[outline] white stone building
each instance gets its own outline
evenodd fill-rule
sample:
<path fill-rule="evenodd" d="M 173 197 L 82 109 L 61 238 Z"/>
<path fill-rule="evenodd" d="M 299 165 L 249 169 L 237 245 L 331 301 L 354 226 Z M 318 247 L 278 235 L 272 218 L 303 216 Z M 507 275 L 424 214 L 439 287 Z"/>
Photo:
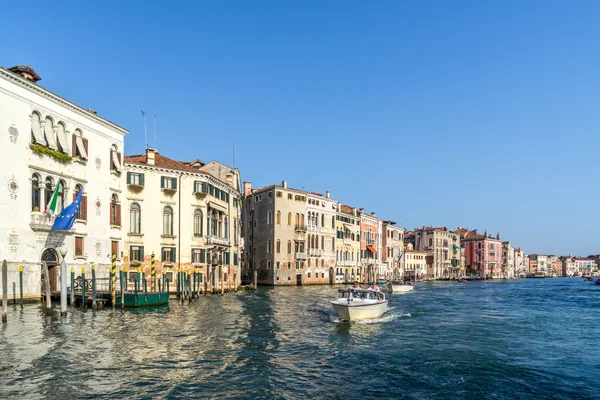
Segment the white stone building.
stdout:
<path fill-rule="evenodd" d="M 515 279 L 515 250 L 509 241 L 502 241 L 502 277 L 505 279 Z"/>
<path fill-rule="evenodd" d="M 0 260 L 7 260 L 9 267 L 9 287 L 14 281 L 18 285 L 18 266 L 24 266 L 24 296 L 38 298 L 41 292 L 41 260 L 47 261 L 50 271 L 51 290 L 59 290 L 58 272 L 61 255 L 55 248 L 64 244 L 68 250 L 66 261 L 69 268 L 74 267 L 78 277 L 84 267 L 91 276 L 91 265 L 95 263 L 98 278 L 108 277 L 111 253 L 122 254 L 123 234 L 121 226 L 121 203 L 123 199 L 124 177 L 122 173 L 123 140 L 128 131 L 100 116 L 95 112 L 79 106 L 43 88 L 36 83 L 40 78 L 31 67 L 21 66 L 8 69 L 0 68 L 0 142 L 4 149 L 0 171 L 1 186 L 0 195 Z M 78 190 L 83 189 L 82 207 L 71 231 L 49 233 L 55 217 L 49 217 L 43 212 L 59 180 L 62 188 L 59 194 L 58 211 L 72 202 Z"/>

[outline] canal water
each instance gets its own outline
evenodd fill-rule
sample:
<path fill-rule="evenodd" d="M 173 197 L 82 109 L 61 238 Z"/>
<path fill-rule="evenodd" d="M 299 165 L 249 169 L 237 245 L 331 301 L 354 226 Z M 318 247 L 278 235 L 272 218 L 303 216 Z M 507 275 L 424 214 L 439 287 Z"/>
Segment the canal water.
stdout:
<path fill-rule="evenodd" d="M 391 311 L 381 319 L 356 323 L 339 323 L 328 301 L 335 296 L 337 287 L 261 288 L 257 291 L 204 297 L 185 305 L 171 301 L 168 307 L 127 311 L 70 309 L 67 318 L 45 316 L 38 305 L 9 306 L 8 323 L 0 326 L 0 398 L 117 398 L 338 399 L 354 398 L 465 399 L 600 398 L 600 286 L 578 279 L 525 279 L 517 281 L 418 283 L 413 293 L 389 295 Z"/>

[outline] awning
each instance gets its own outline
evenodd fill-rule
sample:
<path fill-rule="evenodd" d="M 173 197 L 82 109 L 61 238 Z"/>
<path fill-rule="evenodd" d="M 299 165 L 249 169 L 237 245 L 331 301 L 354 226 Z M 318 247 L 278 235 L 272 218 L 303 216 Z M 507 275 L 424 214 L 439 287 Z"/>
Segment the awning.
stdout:
<path fill-rule="evenodd" d="M 343 224 L 344 228 L 348 230 L 348 231 L 352 231 L 352 226 L 347 224 Z"/>
<path fill-rule="evenodd" d="M 227 213 L 227 209 L 224 207 L 214 202 L 210 201 L 209 200 L 208 205 L 209 207 L 214 209 L 218 211 L 220 211 L 224 213 Z"/>
<path fill-rule="evenodd" d="M 373 253 L 376 254 L 377 252 L 373 246 L 367 245 L 367 249 Z"/>
<path fill-rule="evenodd" d="M 453 245 L 453 249 L 456 250 L 460 249 L 459 248 L 459 246 L 457 245 Z"/>

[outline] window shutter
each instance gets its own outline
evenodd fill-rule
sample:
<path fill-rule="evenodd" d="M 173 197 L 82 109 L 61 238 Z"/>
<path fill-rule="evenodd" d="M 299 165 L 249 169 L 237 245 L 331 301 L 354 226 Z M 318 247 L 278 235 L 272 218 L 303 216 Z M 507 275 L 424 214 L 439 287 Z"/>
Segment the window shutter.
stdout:
<path fill-rule="evenodd" d="M 82 139 L 84 147 L 84 148 L 86 155 L 86 159 L 90 158 L 89 157 L 88 146 L 88 139 L 84 138 Z"/>
<path fill-rule="evenodd" d="M 161 188 L 165 189 L 163 188 L 165 188 L 165 177 L 163 176 L 161 176 Z"/>
<path fill-rule="evenodd" d="M 121 153 L 117 153 L 117 157 L 119 161 L 119 163 L 122 169 L 123 162 L 122 164 L 122 155 Z"/>
<path fill-rule="evenodd" d="M 172 187 L 173 189 L 177 189 L 177 178 L 171 178 L 172 180 L 172 184 L 173 182 Z"/>
<path fill-rule="evenodd" d="M 109 211 L 109 225 L 113 225 L 113 211 L 112 202 L 110 202 L 108 203 Z"/>
<path fill-rule="evenodd" d="M 140 180 L 140 185 L 142 186 L 146 185 L 145 184 L 144 174 L 142 172 L 140 175 L 139 182 Z"/>
<path fill-rule="evenodd" d="M 131 172 L 127 172 L 127 184 L 131 184 L 131 178 L 132 174 Z"/>
<path fill-rule="evenodd" d="M 176 248 L 172 248 L 171 256 L 172 258 L 171 260 L 172 262 L 176 262 L 177 257 L 176 256 Z"/>
<path fill-rule="evenodd" d="M 133 258 L 133 246 L 130 246 L 129 259 L 130 263 L 132 261 L 134 261 Z"/>
<path fill-rule="evenodd" d="M 121 204 L 117 204 L 116 206 L 116 210 L 117 214 L 116 217 L 117 225 L 120 226 L 121 226 Z"/>
<path fill-rule="evenodd" d="M 206 251 L 205 249 L 201 249 L 200 252 L 200 262 L 202 263 L 206 262 Z"/>
<path fill-rule="evenodd" d="M 207 182 L 202 182 L 202 192 L 207 193 L 208 193 L 208 186 Z"/>
<path fill-rule="evenodd" d="M 142 246 L 140 246 L 140 261 L 143 262 L 144 260 L 144 247 Z"/>
<path fill-rule="evenodd" d="M 80 216 L 82 220 L 86 220 L 87 222 L 87 196 L 82 196 L 82 198 L 80 210 Z"/>
<path fill-rule="evenodd" d="M 226 253 L 225 254 L 225 264 L 229 265 L 230 263 L 230 253 L 228 252 Z"/>
<path fill-rule="evenodd" d="M 191 258 L 190 260 L 193 264 L 194 262 L 194 250 L 192 247 L 191 252 Z"/>
<path fill-rule="evenodd" d="M 76 143 L 76 136 L 74 133 L 72 136 L 72 155 L 74 158 L 77 154 Z"/>
<path fill-rule="evenodd" d="M 199 181 L 194 181 L 194 184 L 193 193 L 196 193 L 197 191 Z"/>
<path fill-rule="evenodd" d="M 164 255 L 165 257 L 165 250 L 164 252 L 165 248 L 163 247 L 161 247 L 161 261 L 164 262 L 165 260 Z"/>
<path fill-rule="evenodd" d="M 234 265 L 237 265 L 238 263 L 237 257 L 237 253 L 234 253 L 233 260 Z"/>

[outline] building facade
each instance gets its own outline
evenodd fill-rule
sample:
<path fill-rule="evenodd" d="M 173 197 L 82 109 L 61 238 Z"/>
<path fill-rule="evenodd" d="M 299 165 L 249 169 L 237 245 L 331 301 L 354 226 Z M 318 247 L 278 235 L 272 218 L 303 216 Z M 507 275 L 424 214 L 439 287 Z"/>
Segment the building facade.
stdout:
<path fill-rule="evenodd" d="M 515 250 L 511 245 L 510 241 L 502 241 L 502 277 L 505 279 L 515 279 Z"/>
<path fill-rule="evenodd" d="M 404 255 L 404 237 L 405 229 L 399 227 L 395 225 L 395 222 L 389 221 L 383 221 L 382 257 L 382 261 L 385 265 L 385 276 L 387 280 L 401 279 L 404 275 L 402 259 Z"/>
<path fill-rule="evenodd" d="M 450 279 L 457 278 L 460 274 L 461 253 L 460 248 L 461 242 L 459 234 L 450 231 L 445 227 L 436 228 L 432 227 L 423 227 L 420 229 L 415 229 L 414 234 L 409 237 L 408 242 L 412 244 L 416 250 L 427 252 L 428 256 L 427 261 L 427 279 Z"/>
<path fill-rule="evenodd" d="M 340 204 L 337 209 L 336 222 L 336 277 L 335 279 L 336 283 L 349 283 L 355 280 L 360 280 L 361 275 L 360 252 L 360 230 L 361 214 L 357 209 L 349 206 Z"/>
<path fill-rule="evenodd" d="M 484 279 L 495 278 L 503 278 L 502 265 L 502 251 L 503 253 L 502 242 L 498 236 L 494 238 L 486 232 L 478 235 L 477 230 L 468 230 L 463 234 L 462 245 L 465 249 L 465 253 L 467 266 L 467 272 L 471 274 L 476 274 Z"/>
<path fill-rule="evenodd" d="M 230 290 L 237 289 L 241 281 L 240 267 L 240 232 L 241 200 L 239 171 L 215 162 L 205 164 L 198 160 L 191 162 L 182 162 L 165 157 L 153 149 L 147 149 L 145 154 L 125 157 L 126 189 L 122 201 L 126 215 L 124 226 L 125 238 L 124 267 L 131 271 L 139 269 L 150 276 L 152 258 L 154 254 L 156 273 L 160 276 L 164 271 L 171 283 L 177 279 L 176 271 L 199 272 L 201 289 L 209 292 L 224 289 Z"/>
<path fill-rule="evenodd" d="M 9 268 L 9 282 L 18 282 L 18 267 L 23 265 L 24 297 L 39 298 L 41 291 L 41 262 L 45 260 L 50 270 L 51 290 L 59 290 L 59 265 L 63 258 L 58 248 L 64 246 L 67 251 L 65 260 L 80 276 L 82 269 L 91 275 L 91 266 L 95 265 L 98 278 L 104 279 L 108 276 L 113 252 L 121 257 L 123 242 L 120 206 L 123 199 L 124 181 L 122 174 L 123 140 L 128 131 L 104 118 L 91 109 L 85 109 L 36 84 L 41 79 L 31 67 L 19 66 L 7 69 L 0 68 L 0 140 L 5 150 L 1 163 L 0 173 L 5 190 L 1 190 L 0 211 L 3 222 L 1 228 L 0 260 L 7 260 Z M 48 216 L 44 211 L 58 186 L 57 214 L 73 201 L 79 191 L 83 191 L 82 203 L 72 229 L 68 231 L 50 231 L 56 216 Z"/>
<path fill-rule="evenodd" d="M 414 281 L 418 280 L 422 280 L 426 277 L 427 273 L 427 265 L 426 258 L 428 253 L 423 251 L 413 250 L 413 243 L 407 243 L 404 252 L 403 263 L 404 279 Z"/>
<path fill-rule="evenodd" d="M 382 221 L 376 217 L 376 213 L 367 214 L 361 207 L 361 240 L 360 244 L 361 250 L 361 262 L 363 269 L 362 281 L 373 282 L 384 277 L 384 266 L 381 261 L 382 225 Z"/>

